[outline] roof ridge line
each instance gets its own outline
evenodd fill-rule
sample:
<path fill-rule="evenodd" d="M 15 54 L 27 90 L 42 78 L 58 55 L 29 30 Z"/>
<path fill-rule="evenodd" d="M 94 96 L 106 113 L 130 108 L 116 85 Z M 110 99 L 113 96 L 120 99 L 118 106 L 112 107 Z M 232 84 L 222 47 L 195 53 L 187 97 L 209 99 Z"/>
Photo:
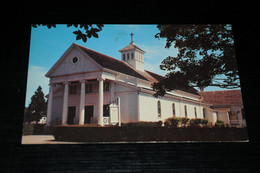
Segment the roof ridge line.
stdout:
<path fill-rule="evenodd" d="M 94 50 L 83 46 L 76 43 L 73 44 L 77 44 L 76 45 L 89 50 L 94 52 L 105 56 L 109 58 L 111 58 L 118 61 L 122 62 L 124 62 L 115 58 L 102 53 L 98 52 Z"/>

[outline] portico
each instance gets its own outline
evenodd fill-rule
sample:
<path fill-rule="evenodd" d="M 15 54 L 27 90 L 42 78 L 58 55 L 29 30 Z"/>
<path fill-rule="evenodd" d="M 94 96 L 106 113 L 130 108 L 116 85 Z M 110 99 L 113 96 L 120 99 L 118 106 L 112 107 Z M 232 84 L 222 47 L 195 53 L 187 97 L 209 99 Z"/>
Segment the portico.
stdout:
<path fill-rule="evenodd" d="M 81 125 L 85 124 L 85 106 L 92 105 L 96 108 L 96 117 L 95 117 L 97 121 L 93 123 L 96 123 L 103 126 L 103 114 L 104 96 L 104 92 L 108 92 L 105 94 L 110 96 L 109 102 L 114 99 L 114 92 L 113 87 L 110 91 L 110 85 L 114 86 L 114 82 L 105 78 L 100 75 L 99 77 L 95 78 L 86 78 L 78 80 L 60 82 L 58 83 L 51 82 L 49 85 L 50 86 L 48 100 L 47 119 L 47 125 L 51 125 L 52 114 L 53 110 L 53 97 L 54 93 L 53 92 L 54 88 L 63 88 L 63 95 L 61 96 L 62 100 L 62 115 L 61 124 L 64 125 L 68 124 L 68 107 L 74 105 L 78 108 L 78 121 L 74 121 L 74 123 Z M 109 83 L 109 94 L 107 89 L 104 88 L 104 81 L 106 81 L 106 84 Z M 75 98 L 72 98 L 79 96 L 79 103 L 75 103 Z M 92 96 L 88 99 L 89 95 L 95 95 L 95 100 Z M 94 102 L 90 102 L 91 99 Z M 93 87 L 98 86 L 95 88 Z M 85 101 L 88 100 L 88 102 Z M 86 87 L 87 84 L 87 89 Z"/>

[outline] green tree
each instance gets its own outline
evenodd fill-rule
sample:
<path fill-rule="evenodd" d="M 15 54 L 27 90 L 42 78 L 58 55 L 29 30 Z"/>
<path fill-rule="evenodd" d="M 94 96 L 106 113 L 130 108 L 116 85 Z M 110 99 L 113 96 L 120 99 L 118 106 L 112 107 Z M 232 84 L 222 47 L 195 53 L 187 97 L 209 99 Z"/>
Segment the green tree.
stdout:
<path fill-rule="evenodd" d="M 71 27 L 74 26 L 76 28 L 80 28 L 72 33 L 76 35 L 76 40 L 80 40 L 80 39 L 85 42 L 87 42 L 87 39 L 92 37 L 98 38 L 98 34 L 97 33 L 102 30 L 103 26 L 104 28 L 103 24 L 94 24 L 96 25 L 90 24 L 67 24 L 67 27 Z M 43 25 L 41 26 L 46 26 L 50 29 L 51 28 L 56 28 L 56 24 L 32 24 L 32 27 L 37 28 L 37 26 Z"/>
<path fill-rule="evenodd" d="M 44 98 L 44 94 L 42 90 L 41 86 L 39 86 L 35 93 L 31 98 L 31 102 L 28 107 L 29 108 L 25 108 L 25 113 L 24 122 L 29 122 L 36 121 L 36 123 L 40 120 L 42 116 L 46 115 L 47 111 L 47 103 L 45 99 Z"/>
<path fill-rule="evenodd" d="M 230 89 L 240 87 L 238 71 L 235 55 L 234 41 L 232 32 L 232 28 L 230 24 L 221 25 L 202 24 L 200 25 L 159 25 L 157 26 L 160 32 L 155 35 L 155 38 L 166 38 L 166 44 L 165 48 L 170 48 L 174 43 L 174 47 L 179 49 L 176 57 L 169 56 L 163 60 L 160 66 L 160 69 L 170 71 L 165 75 L 166 79 L 158 83 L 153 83 L 153 89 L 157 91 L 156 95 L 164 95 L 166 91 L 183 88 L 196 87 L 203 89 L 208 86 L 215 86 Z"/>

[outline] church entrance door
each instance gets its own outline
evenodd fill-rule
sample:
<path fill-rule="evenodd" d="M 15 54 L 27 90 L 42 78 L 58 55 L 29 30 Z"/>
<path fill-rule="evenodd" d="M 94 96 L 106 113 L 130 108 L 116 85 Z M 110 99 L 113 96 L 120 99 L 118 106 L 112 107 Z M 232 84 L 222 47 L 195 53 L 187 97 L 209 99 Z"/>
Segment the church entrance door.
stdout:
<path fill-rule="evenodd" d="M 68 125 L 74 124 L 74 120 L 76 111 L 76 107 L 74 106 L 70 106 L 72 107 L 68 107 L 68 120 L 67 121 Z"/>
<path fill-rule="evenodd" d="M 89 124 L 93 122 L 93 114 L 94 106 L 85 106 L 85 113 L 84 124 Z"/>

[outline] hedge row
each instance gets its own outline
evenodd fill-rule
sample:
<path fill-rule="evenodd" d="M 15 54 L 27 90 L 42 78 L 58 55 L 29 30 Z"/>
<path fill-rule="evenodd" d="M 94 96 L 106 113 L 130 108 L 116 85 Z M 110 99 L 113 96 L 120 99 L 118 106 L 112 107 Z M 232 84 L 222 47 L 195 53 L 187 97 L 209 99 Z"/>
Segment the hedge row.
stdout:
<path fill-rule="evenodd" d="M 190 119 L 183 117 L 173 117 L 166 119 L 164 122 L 164 127 L 170 128 L 183 127 L 212 127 L 208 121 L 207 119 L 200 119 L 198 118 L 194 119 Z M 122 123 L 122 127 L 162 127 L 163 123 L 162 121 L 157 121 L 159 122 L 136 122 Z M 219 120 L 215 123 L 214 127 L 219 127 L 217 128 L 224 127 L 225 127 L 224 122 Z"/>
<path fill-rule="evenodd" d="M 164 122 L 164 126 L 167 127 L 174 127 L 172 128 L 179 127 L 210 127 L 212 126 L 211 123 L 209 123 L 207 119 L 201 119 L 199 118 L 191 119 L 180 117 L 173 117 L 166 119 Z M 224 122 L 219 120 L 215 123 L 214 127 L 219 127 L 217 128 L 225 127 Z"/>
<path fill-rule="evenodd" d="M 126 142 L 149 141 L 243 141 L 248 139 L 247 134 L 246 128 L 176 128 L 154 127 L 132 127 L 128 126 L 120 127 L 91 127 L 61 126 L 57 126 L 53 128 L 53 134 L 56 140 L 68 141 L 81 142 Z"/>

